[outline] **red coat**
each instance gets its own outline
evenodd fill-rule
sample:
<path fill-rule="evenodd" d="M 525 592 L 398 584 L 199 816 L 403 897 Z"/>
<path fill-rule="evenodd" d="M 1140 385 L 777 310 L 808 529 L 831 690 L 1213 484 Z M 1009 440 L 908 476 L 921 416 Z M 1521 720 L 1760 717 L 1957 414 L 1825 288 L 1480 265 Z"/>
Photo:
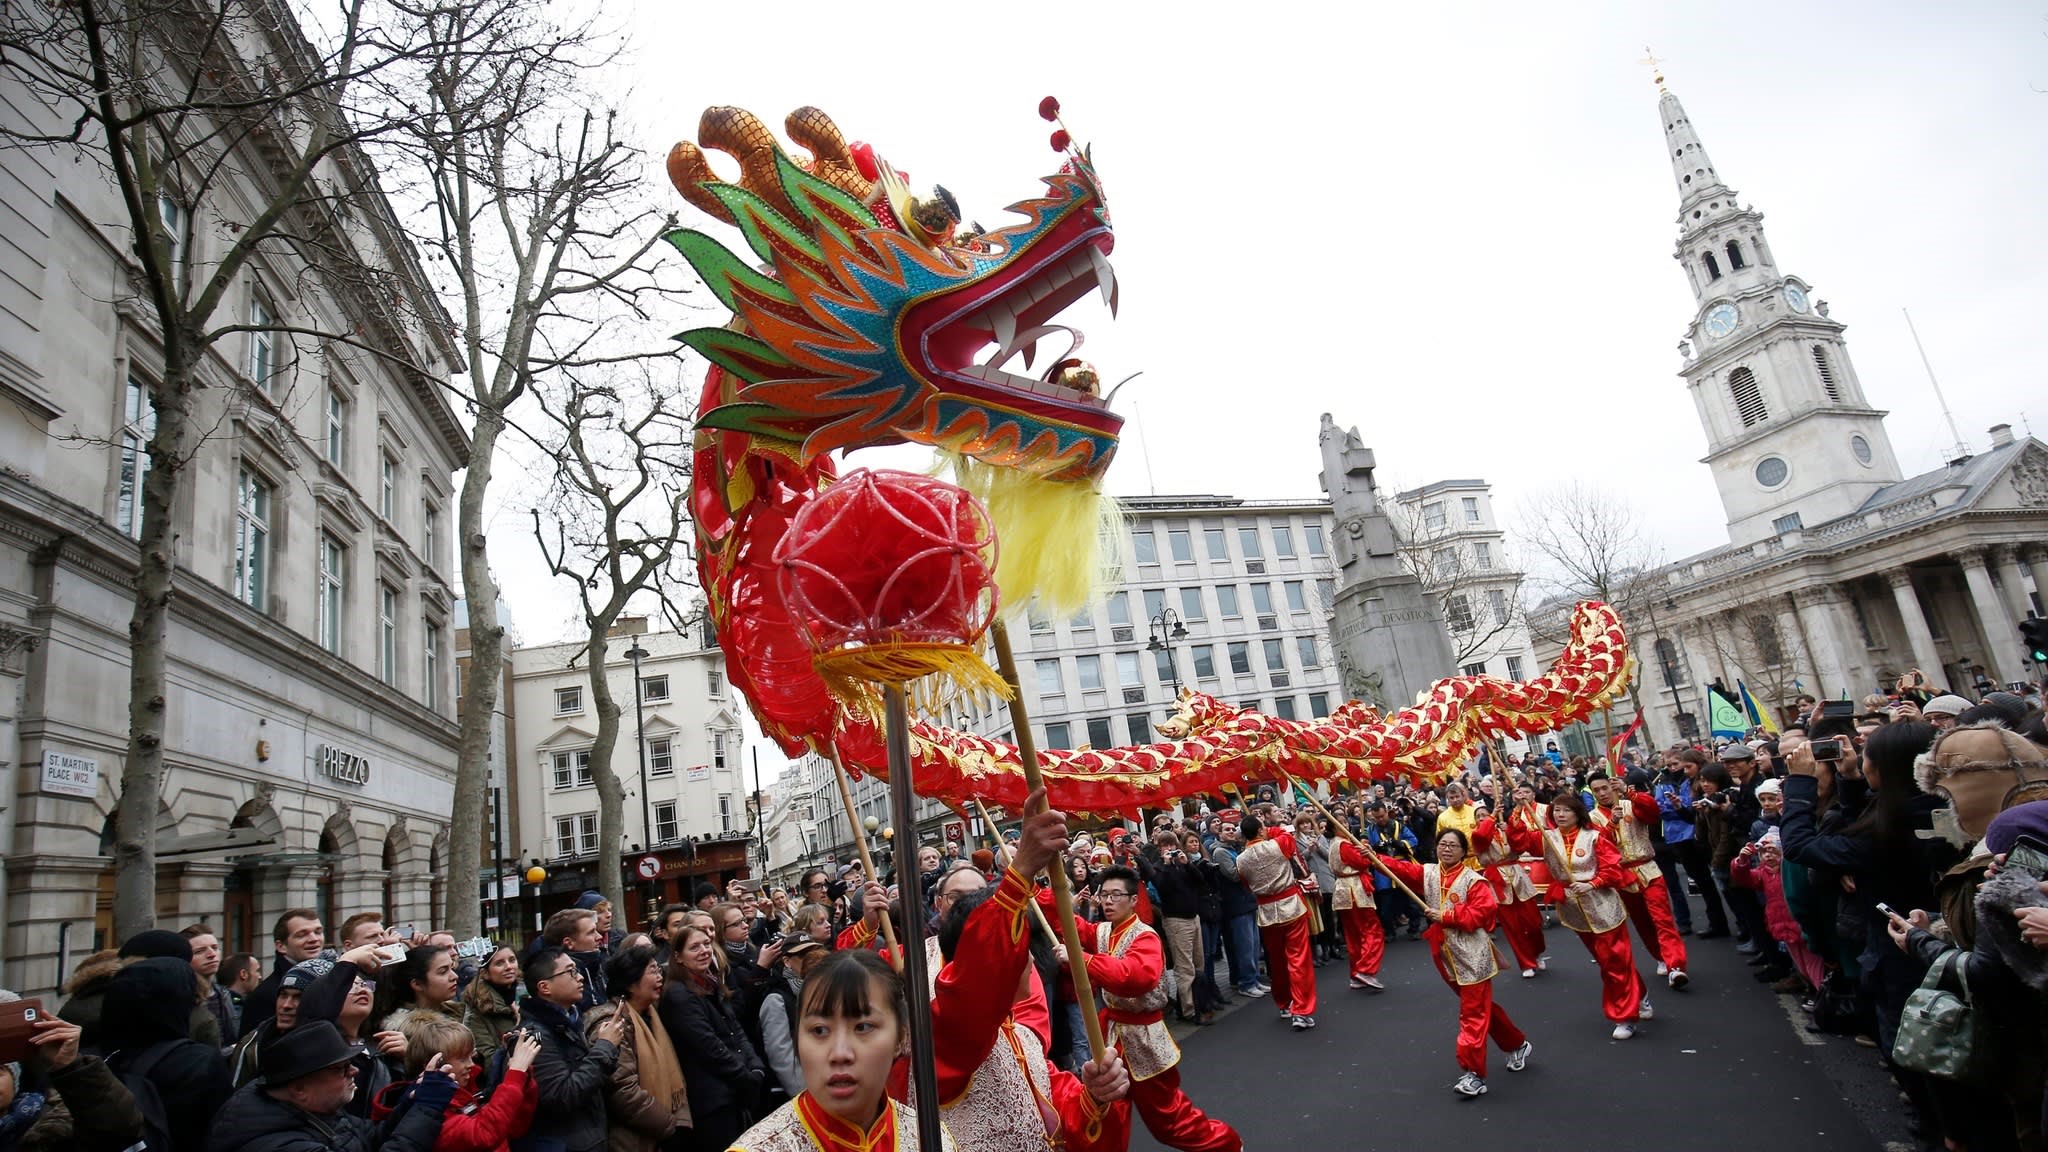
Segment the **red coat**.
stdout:
<path fill-rule="evenodd" d="M 446 1110 L 434 1152 L 509 1152 L 510 1141 L 525 1135 L 531 1124 L 538 1101 L 537 1091 L 525 1070 L 509 1070 L 485 1103 L 478 1107 L 474 1083 L 481 1069 L 473 1069 L 470 1085 L 459 1085 Z M 396 1109 L 411 1080 L 389 1084 L 373 1103 L 372 1118 L 380 1123 L 387 1119 Z"/>

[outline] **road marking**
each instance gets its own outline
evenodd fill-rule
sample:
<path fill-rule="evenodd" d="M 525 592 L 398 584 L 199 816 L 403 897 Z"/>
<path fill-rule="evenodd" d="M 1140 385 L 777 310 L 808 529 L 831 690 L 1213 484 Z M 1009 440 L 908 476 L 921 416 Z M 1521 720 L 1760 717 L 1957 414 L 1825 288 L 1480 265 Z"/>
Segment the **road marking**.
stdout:
<path fill-rule="evenodd" d="M 1819 1034 L 1809 1031 L 1806 1015 L 1799 1006 L 1799 998 L 1792 994 L 1778 994 L 1777 999 L 1792 1028 L 1794 1034 L 1801 1044 L 1811 1047 L 1820 1047 L 1825 1045 L 1825 1038 Z"/>

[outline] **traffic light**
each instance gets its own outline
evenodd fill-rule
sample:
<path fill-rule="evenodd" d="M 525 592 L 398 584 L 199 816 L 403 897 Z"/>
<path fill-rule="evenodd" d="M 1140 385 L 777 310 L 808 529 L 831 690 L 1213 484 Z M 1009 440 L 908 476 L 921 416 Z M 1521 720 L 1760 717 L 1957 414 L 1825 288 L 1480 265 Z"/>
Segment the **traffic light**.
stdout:
<path fill-rule="evenodd" d="M 2048 619 L 2033 617 L 2022 622 L 2019 628 L 2027 647 L 2029 658 L 2037 663 L 2048 663 Z"/>

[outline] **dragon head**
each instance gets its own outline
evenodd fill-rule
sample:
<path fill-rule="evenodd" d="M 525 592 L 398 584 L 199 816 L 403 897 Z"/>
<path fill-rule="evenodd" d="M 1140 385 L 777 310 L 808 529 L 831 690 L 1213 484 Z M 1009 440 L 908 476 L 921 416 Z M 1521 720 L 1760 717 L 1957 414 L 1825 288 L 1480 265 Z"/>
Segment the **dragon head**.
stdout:
<path fill-rule="evenodd" d="M 829 117 L 815 108 L 801 108 L 785 121 L 786 134 L 811 157 L 793 160 L 758 119 L 739 108 L 707 109 L 695 142 L 679 142 L 668 157 L 669 177 L 688 201 L 742 231 L 758 266 L 701 232 L 679 229 L 668 236 L 736 320 L 731 326 L 687 331 L 678 338 L 728 373 L 736 382 L 699 416 L 699 425 L 783 443 L 806 462 L 836 450 L 903 442 L 921 443 L 1044 480 L 1093 481 L 1104 472 L 1116 448 L 1122 419 L 1109 411 L 1092 368 L 1067 355 L 1036 378 L 1007 370 L 1019 356 L 1028 372 L 1038 338 L 1064 329 L 1051 323 L 1061 310 L 1095 290 L 1114 308 L 1116 286 L 1107 258 L 1114 241 L 1101 188 L 1088 153 L 1073 149 L 1042 195 L 1011 206 L 1024 222 L 989 233 L 961 234 L 958 209 L 943 189 L 922 200 L 909 191 L 905 178 L 860 144 L 849 147 Z M 732 183 L 712 175 L 705 148 L 729 154 L 739 162 L 742 178 Z"/>

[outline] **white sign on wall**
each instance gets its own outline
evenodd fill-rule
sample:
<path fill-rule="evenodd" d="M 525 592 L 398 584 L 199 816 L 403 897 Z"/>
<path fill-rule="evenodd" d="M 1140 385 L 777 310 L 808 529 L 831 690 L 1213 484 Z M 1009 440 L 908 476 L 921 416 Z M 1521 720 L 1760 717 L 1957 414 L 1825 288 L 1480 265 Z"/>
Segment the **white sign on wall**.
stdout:
<path fill-rule="evenodd" d="M 686 780 L 692 782 L 704 781 L 709 779 L 710 765 L 691 765 L 686 770 Z"/>
<path fill-rule="evenodd" d="M 50 793 L 96 799 L 98 792 L 99 770 L 95 759 L 46 750 L 43 761 L 42 790 Z"/>
<path fill-rule="evenodd" d="M 320 745 L 317 750 L 316 759 L 321 773 L 339 782 L 359 786 L 368 785 L 370 770 L 370 763 L 367 758 L 331 745 Z"/>

